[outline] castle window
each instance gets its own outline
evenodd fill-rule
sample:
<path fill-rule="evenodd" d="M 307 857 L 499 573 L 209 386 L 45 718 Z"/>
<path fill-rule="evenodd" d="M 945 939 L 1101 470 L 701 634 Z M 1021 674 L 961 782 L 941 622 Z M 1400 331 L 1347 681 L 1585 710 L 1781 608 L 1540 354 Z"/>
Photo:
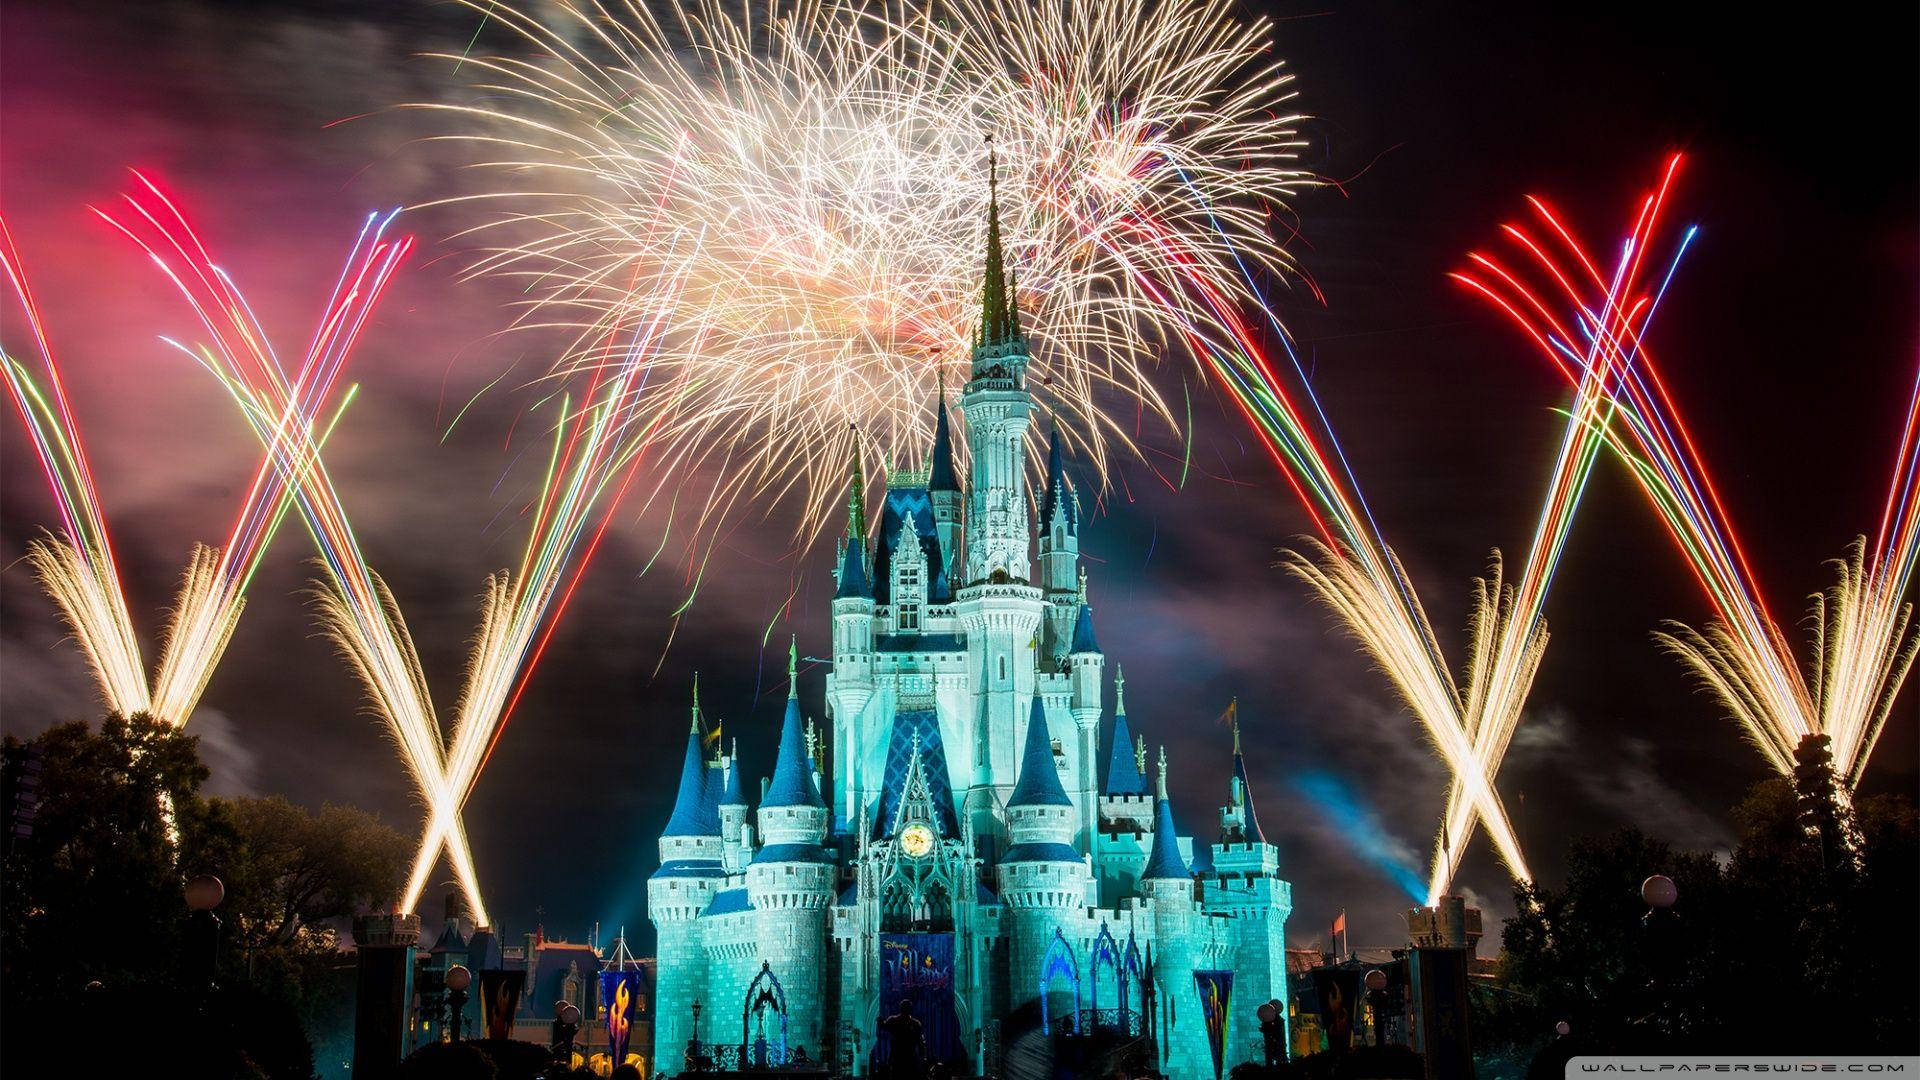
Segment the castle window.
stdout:
<path fill-rule="evenodd" d="M 998 668 L 999 672 L 998 678 L 1003 681 L 1007 678 L 1007 667 L 1006 658 L 1004 655 L 999 658 Z"/>
<path fill-rule="evenodd" d="M 900 631 L 917 631 L 919 627 L 919 612 L 918 605 L 907 603 L 901 603 L 899 610 L 897 624 Z"/>

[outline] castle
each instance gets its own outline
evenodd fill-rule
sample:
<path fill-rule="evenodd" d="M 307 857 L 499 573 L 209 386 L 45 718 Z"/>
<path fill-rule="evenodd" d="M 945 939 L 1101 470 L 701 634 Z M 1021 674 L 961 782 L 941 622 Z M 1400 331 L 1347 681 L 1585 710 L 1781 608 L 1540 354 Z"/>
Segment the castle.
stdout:
<path fill-rule="evenodd" d="M 971 454 L 967 484 L 956 475 L 944 392 L 926 469 L 890 475 L 877 529 L 870 538 L 857 460 L 832 604 L 832 669 L 826 680 L 830 749 L 801 718 L 793 664 L 775 768 L 751 814 L 735 756 L 705 751 L 697 700 L 675 803 L 648 888 L 649 915 L 658 930 L 655 1062 L 665 1075 L 702 1056 L 722 1067 L 806 1059 L 865 1074 L 887 1053 L 878 1022 L 908 999 L 924 1027 L 927 1054 L 977 1074 L 1053 1033 L 1139 1040 L 1170 1076 L 1197 1078 L 1265 1055 L 1256 1007 L 1287 996 L 1284 931 L 1292 896 L 1256 816 L 1236 730 L 1217 843 L 1179 836 L 1167 794 L 1164 748 L 1151 786 L 1144 744 L 1134 745 L 1117 666 L 1111 720 L 1104 711 L 1106 673 L 1079 559 L 1080 511 L 1054 434 L 1034 531 L 1026 482 L 1025 442 L 1035 402 L 1025 382 L 1030 354 L 1002 257 L 997 201 L 990 184 L 982 319 L 960 405 Z"/>

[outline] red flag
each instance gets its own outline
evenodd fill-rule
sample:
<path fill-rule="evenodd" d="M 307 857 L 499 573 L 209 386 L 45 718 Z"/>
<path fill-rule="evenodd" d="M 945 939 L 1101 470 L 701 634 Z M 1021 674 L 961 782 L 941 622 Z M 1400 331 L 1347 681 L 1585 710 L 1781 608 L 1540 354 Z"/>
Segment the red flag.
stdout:
<path fill-rule="evenodd" d="M 1343 955 L 1347 931 L 1346 914 L 1344 910 L 1335 918 L 1331 928 L 1331 953 L 1337 957 Z"/>

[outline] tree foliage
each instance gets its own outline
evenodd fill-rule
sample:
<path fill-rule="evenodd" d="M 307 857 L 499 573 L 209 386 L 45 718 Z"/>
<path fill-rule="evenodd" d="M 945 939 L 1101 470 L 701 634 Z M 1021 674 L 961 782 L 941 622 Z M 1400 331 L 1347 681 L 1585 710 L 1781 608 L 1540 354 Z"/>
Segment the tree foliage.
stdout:
<path fill-rule="evenodd" d="M 1518 887 L 1518 914 L 1505 925 L 1500 1002 L 1474 1019 L 1477 1042 L 1537 1047 L 1560 1020 L 1570 1023 L 1577 1048 L 1618 1052 L 1680 1050 L 1701 1053 L 1914 1052 L 1920 1041 L 1914 962 L 1920 955 L 1920 873 L 1914 808 L 1904 798 L 1878 797 L 1854 802 L 1836 787 L 1816 741 L 1803 746 L 1796 776 L 1758 783 L 1734 812 L 1740 842 L 1729 858 L 1677 851 L 1634 830 L 1573 843 L 1563 885 Z M 1667 918 L 1648 912 L 1638 893 L 1641 881 L 1657 872 L 1673 878 L 1680 898 Z"/>
<path fill-rule="evenodd" d="M 311 1077 L 314 1060 L 305 1030 L 337 1003 L 337 924 L 395 897 L 409 851 L 404 837 L 362 810 L 329 806 L 313 813 L 281 798 L 202 799 L 197 790 L 209 774 L 197 757 L 197 738 L 143 716 L 106 718 L 96 730 L 81 722 L 61 724 L 26 743 L 9 736 L 0 752 L 9 781 L 8 840 L 0 890 L 0 1001 L 8 1019 L 3 1071 L 31 1075 L 56 1047 L 21 1033 L 73 1029 L 77 1016 L 111 1025 L 114 1046 L 140 1047 L 149 1063 L 177 1054 L 193 1062 L 198 1076 Z M 216 949 L 194 955 L 207 938 L 190 930 L 183 883 L 199 873 L 213 873 L 226 885 Z"/>

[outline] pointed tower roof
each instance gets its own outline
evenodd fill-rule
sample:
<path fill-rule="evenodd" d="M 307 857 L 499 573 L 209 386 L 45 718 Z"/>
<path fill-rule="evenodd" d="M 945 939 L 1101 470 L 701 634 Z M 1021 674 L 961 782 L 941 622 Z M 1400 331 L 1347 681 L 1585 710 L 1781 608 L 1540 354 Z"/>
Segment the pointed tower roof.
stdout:
<path fill-rule="evenodd" d="M 1030 806 L 1034 805 L 1069 806 L 1071 802 L 1061 784 L 1055 762 L 1042 699 L 1036 695 L 1033 700 L 1026 740 L 1017 782 L 1008 802 L 1008 806 Z"/>
<path fill-rule="evenodd" d="M 1056 422 L 1052 431 L 1049 452 L 1047 485 L 1045 490 L 1040 520 L 1043 527 L 1050 527 L 1057 507 L 1063 512 L 1069 531 L 1077 529 L 1077 508 L 1064 474 L 1064 462 L 1059 429 Z"/>
<path fill-rule="evenodd" d="M 865 484 L 858 440 L 858 429 L 850 424 L 853 433 L 853 446 L 850 465 L 848 508 L 848 535 L 855 543 L 863 543 L 866 531 L 864 488 Z"/>
<path fill-rule="evenodd" d="M 1137 796 L 1149 794 L 1146 779 L 1138 767 L 1132 744 L 1133 738 L 1127 718 L 1124 700 L 1124 673 L 1117 666 L 1115 679 L 1116 695 L 1115 718 L 1104 792 L 1107 796 Z"/>
<path fill-rule="evenodd" d="M 1241 745 L 1237 713 L 1237 708 L 1234 715 L 1233 734 L 1233 775 L 1238 780 L 1243 804 L 1245 840 L 1254 843 L 1265 843 L 1264 836 L 1258 821 Z"/>
<path fill-rule="evenodd" d="M 989 198 L 986 261 L 984 273 L 981 327 L 976 342 L 976 360 L 984 353 L 1003 355 L 1011 348 L 1024 349 L 1024 341 L 1013 283 L 1005 268 L 997 199 L 997 161 L 989 135 Z"/>
<path fill-rule="evenodd" d="M 1141 881 L 1163 879 L 1186 879 L 1190 877 L 1189 869 L 1179 850 L 1177 834 L 1166 789 L 1166 756 L 1162 747 L 1160 762 L 1160 770 L 1156 785 L 1157 800 L 1150 856 L 1141 874 Z"/>
<path fill-rule="evenodd" d="M 725 785 L 720 802 L 721 806 L 746 806 L 746 801 L 744 795 L 736 740 L 727 764 Z"/>
<path fill-rule="evenodd" d="M 710 797 L 710 784 L 707 765 L 702 752 L 702 738 L 697 729 L 689 733 L 678 792 L 673 810 L 662 837 L 703 837 L 720 835 L 720 824 Z"/>
<path fill-rule="evenodd" d="M 942 382 L 936 408 L 934 445 L 932 449 L 927 487 L 930 492 L 956 492 L 960 490 L 953 461 L 951 433 L 944 394 L 944 380 Z"/>
<path fill-rule="evenodd" d="M 1090 606 L 1083 601 L 1079 606 L 1073 633 L 1071 648 L 1072 653 L 1099 653 L 1100 649 L 1094 631 L 1093 619 Z"/>
<path fill-rule="evenodd" d="M 789 667 L 790 692 L 783 721 L 775 770 L 767 793 L 762 802 L 762 807 L 825 806 L 815 784 L 809 767 L 802 720 L 797 694 L 797 641 L 790 644 Z"/>
<path fill-rule="evenodd" d="M 861 539 L 850 535 L 845 542 L 839 576 L 834 599 L 871 599 L 871 586 L 867 577 Z"/>

